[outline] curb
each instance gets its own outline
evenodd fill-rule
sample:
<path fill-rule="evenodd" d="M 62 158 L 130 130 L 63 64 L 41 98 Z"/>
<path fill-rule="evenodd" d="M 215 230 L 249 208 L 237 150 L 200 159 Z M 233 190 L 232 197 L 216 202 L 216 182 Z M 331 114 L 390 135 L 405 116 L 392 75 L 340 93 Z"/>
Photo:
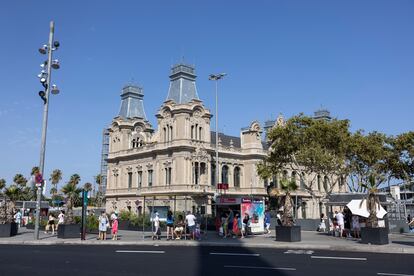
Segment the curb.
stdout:
<path fill-rule="evenodd" d="M 109 240 L 104 242 L 87 240 L 86 241 L 74 240 L 50 241 L 0 241 L 0 245 L 37 245 L 41 246 L 48 245 L 82 245 L 105 246 L 173 246 L 190 247 L 188 246 L 196 247 L 200 246 L 213 247 L 235 247 L 277 249 L 302 249 L 311 250 L 309 249 L 318 250 L 339 251 L 377 253 L 400 254 L 414 254 L 414 248 L 396 247 L 391 248 L 386 245 L 362 245 L 354 246 L 350 245 L 346 246 L 330 245 L 320 245 L 291 243 L 285 243 L 279 242 L 274 244 L 250 243 L 230 243 L 210 242 L 182 241 L 178 242 L 170 241 L 133 241 L 135 242 L 127 241 L 115 241 Z"/>

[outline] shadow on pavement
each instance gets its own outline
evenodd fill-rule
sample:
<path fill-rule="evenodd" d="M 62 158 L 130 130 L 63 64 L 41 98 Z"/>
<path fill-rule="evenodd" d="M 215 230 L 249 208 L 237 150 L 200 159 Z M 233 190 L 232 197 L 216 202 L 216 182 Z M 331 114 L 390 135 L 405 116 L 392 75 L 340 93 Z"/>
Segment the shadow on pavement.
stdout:
<path fill-rule="evenodd" d="M 288 268 L 284 267 L 278 267 L 266 261 L 261 250 L 257 251 L 251 248 L 240 246 L 245 239 L 255 239 L 252 235 L 244 239 L 236 238 L 227 238 L 227 240 L 217 236 L 209 239 L 219 242 L 222 240 L 230 244 L 226 245 L 213 247 L 211 246 L 199 246 L 198 252 L 199 258 L 196 275 L 250 275 L 288 275 Z M 276 242 L 274 237 L 269 237 L 269 242 Z M 211 233 L 210 236 L 215 234 Z"/>
<path fill-rule="evenodd" d="M 393 244 L 399 244 L 403 245 L 414 246 L 414 241 L 392 241 Z"/>

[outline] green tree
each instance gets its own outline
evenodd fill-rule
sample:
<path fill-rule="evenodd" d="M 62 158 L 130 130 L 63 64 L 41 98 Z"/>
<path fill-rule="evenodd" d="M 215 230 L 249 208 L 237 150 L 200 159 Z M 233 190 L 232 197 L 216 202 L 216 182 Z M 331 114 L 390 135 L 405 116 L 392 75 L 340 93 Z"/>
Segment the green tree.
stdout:
<path fill-rule="evenodd" d="M 66 198 L 66 204 L 67 210 L 66 223 L 70 224 L 74 224 L 75 222 L 73 215 L 73 207 L 80 202 L 80 197 L 79 195 L 81 192 L 83 190 L 76 186 L 78 184 L 80 180 L 80 176 L 77 174 L 75 174 L 71 176 L 69 181 L 66 185 L 62 187 L 62 191 Z"/>
<path fill-rule="evenodd" d="M 315 197 L 313 186 L 316 184 L 316 180 L 318 175 L 326 176 L 329 180 L 325 189 L 326 195 L 329 195 L 337 184 L 344 184 L 339 181 L 347 175 L 346 159 L 349 149 L 349 141 L 350 133 L 348 120 L 316 120 L 301 114 L 288 119 L 285 125 L 272 128 L 269 132 L 267 137 L 270 145 L 270 152 L 267 158 L 257 166 L 259 175 L 263 178 L 267 179 L 288 169 L 296 172 L 300 179 L 302 187 Z"/>
<path fill-rule="evenodd" d="M 22 174 L 16 174 L 13 180 L 14 183 L 20 187 L 23 188 L 25 187 L 28 181 L 27 180 Z"/>
<path fill-rule="evenodd" d="M 14 184 L 11 185 L 5 189 L 5 194 L 10 200 L 14 202 L 22 199 L 22 192 L 20 187 Z"/>
<path fill-rule="evenodd" d="M 292 192 L 296 191 L 298 187 L 295 181 L 290 181 L 286 179 L 282 179 L 281 182 L 281 189 L 284 193 L 284 197 L 283 204 L 284 208 L 283 209 L 282 222 L 283 226 L 293 226 L 294 222 L 293 217 L 293 203 L 291 195 L 291 191 Z"/>
<path fill-rule="evenodd" d="M 84 184 L 84 190 L 88 191 L 88 192 L 92 191 L 92 187 L 93 187 L 91 183 L 88 182 Z"/>
<path fill-rule="evenodd" d="M 55 169 L 51 174 L 49 181 L 51 182 L 52 186 L 51 190 L 50 191 L 51 196 L 52 194 L 52 200 L 56 195 L 58 190 L 57 187 L 58 183 L 60 182 L 62 178 L 62 174 L 61 170 L 57 169 Z"/>

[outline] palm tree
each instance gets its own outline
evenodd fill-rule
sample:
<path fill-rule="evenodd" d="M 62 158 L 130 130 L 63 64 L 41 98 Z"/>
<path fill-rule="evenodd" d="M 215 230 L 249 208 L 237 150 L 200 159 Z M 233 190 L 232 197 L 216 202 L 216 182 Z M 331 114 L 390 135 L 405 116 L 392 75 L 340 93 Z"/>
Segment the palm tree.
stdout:
<path fill-rule="evenodd" d="M 16 174 L 13 180 L 13 182 L 17 185 L 18 185 L 23 188 L 24 187 L 26 186 L 27 180 L 22 174 Z"/>
<path fill-rule="evenodd" d="M 14 184 L 5 189 L 5 194 L 10 200 L 14 202 L 21 199 L 22 197 L 22 193 L 21 188 Z"/>
<path fill-rule="evenodd" d="M 284 209 L 282 217 L 282 222 L 283 226 L 293 226 L 293 202 L 291 196 L 291 192 L 297 190 L 298 187 L 295 181 L 288 180 L 283 178 L 280 182 L 281 186 L 281 190 L 283 191 L 285 195 L 284 202 Z"/>
<path fill-rule="evenodd" d="M 77 185 L 80 180 L 80 176 L 77 174 L 75 174 L 71 176 L 69 181 L 66 185 L 62 187 L 62 191 L 65 195 L 67 200 L 66 206 L 67 204 L 67 212 L 66 223 L 70 224 L 74 224 L 75 223 L 73 215 L 73 208 L 75 204 L 79 201 L 79 193 L 83 190 L 77 187 Z"/>
<path fill-rule="evenodd" d="M 378 190 L 378 185 L 382 182 L 380 178 L 380 176 L 376 175 L 374 173 L 369 176 L 368 181 L 366 184 L 361 184 L 362 187 L 367 191 L 368 195 L 366 201 L 366 206 L 368 213 L 369 211 L 369 216 L 367 219 L 366 226 L 369 227 L 378 227 L 377 209 L 378 211 L 380 204 L 380 203 L 378 195 L 377 196 Z"/>
<path fill-rule="evenodd" d="M 51 174 L 49 181 L 51 181 L 52 186 L 53 185 L 50 191 L 50 194 L 52 195 L 52 199 L 57 193 L 57 186 L 60 181 L 62 178 L 62 174 L 61 170 L 57 169 L 55 169 Z"/>
<path fill-rule="evenodd" d="M 73 174 L 70 178 L 69 183 L 71 183 L 75 185 L 79 184 L 79 183 L 81 180 L 80 176 L 77 174 Z"/>

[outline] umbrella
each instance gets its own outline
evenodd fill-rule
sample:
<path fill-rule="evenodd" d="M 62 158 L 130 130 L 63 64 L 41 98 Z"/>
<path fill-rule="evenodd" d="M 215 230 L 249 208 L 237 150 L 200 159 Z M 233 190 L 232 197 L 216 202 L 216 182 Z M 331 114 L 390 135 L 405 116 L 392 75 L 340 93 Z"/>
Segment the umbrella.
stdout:
<path fill-rule="evenodd" d="M 353 215 L 356 215 L 361 216 L 367 218 L 369 217 L 369 213 L 367 209 L 366 200 L 366 199 L 362 200 L 351 200 L 346 206 L 349 208 Z M 383 207 L 381 205 L 377 204 L 377 218 L 382 219 L 385 215 L 387 213 Z"/>

